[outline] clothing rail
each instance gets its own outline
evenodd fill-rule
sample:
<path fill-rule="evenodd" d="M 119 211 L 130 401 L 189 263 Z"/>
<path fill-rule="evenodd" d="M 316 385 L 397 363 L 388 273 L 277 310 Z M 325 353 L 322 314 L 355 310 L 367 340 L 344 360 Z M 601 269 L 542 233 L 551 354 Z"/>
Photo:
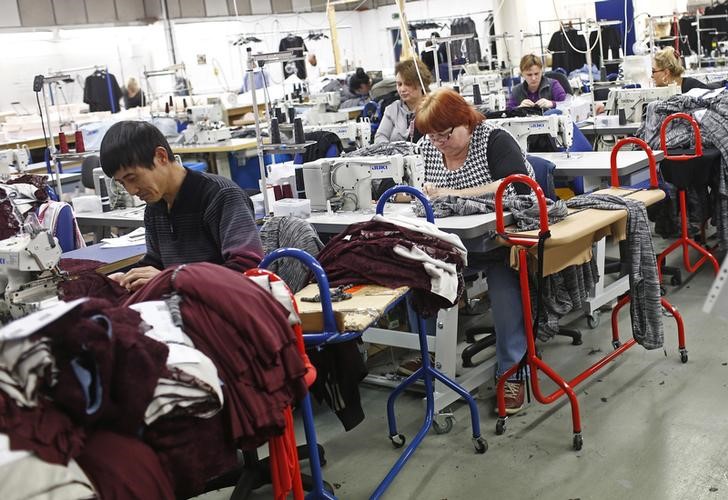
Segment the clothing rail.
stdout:
<path fill-rule="evenodd" d="M 698 35 L 697 43 L 698 47 L 698 67 L 701 68 L 702 66 L 702 62 L 704 57 L 703 52 L 702 41 L 700 37 L 701 30 L 700 25 L 700 19 L 728 19 L 728 14 L 706 15 L 702 15 L 698 12 L 696 12 L 696 19 L 695 23 L 696 27 L 696 31 Z"/>
<path fill-rule="evenodd" d="M 54 71 L 48 70 L 51 74 L 48 78 L 59 77 L 71 73 L 79 73 L 85 71 L 102 71 L 104 72 L 107 85 L 107 89 L 111 111 L 112 113 L 116 113 L 118 103 L 114 102 L 113 92 L 110 79 L 109 79 L 108 65 L 93 65 L 87 66 Z M 49 94 L 51 102 L 51 106 L 55 104 L 54 95 L 50 86 L 51 81 L 49 84 Z"/>
<path fill-rule="evenodd" d="M 539 20 L 539 30 L 538 35 L 539 37 L 542 61 L 546 62 L 545 61 L 545 55 L 546 53 L 543 41 L 543 24 L 553 23 L 556 22 L 560 23 L 560 29 L 563 24 L 567 23 L 573 27 L 573 22 L 577 21 L 579 28 L 582 28 L 584 21 L 580 18 L 566 18 L 564 19 L 555 19 Z"/>

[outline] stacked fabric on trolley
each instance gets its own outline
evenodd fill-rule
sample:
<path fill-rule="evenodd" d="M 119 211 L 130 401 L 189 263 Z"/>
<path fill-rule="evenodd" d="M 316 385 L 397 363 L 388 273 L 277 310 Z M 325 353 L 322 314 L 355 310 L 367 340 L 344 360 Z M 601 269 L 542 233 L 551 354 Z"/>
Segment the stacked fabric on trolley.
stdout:
<path fill-rule="evenodd" d="M 20 492 L 71 492 L 64 498 L 116 498 L 161 499 L 193 496 L 202 492 L 207 481 L 237 466 L 237 449 L 254 447 L 283 432 L 287 425 L 281 410 L 306 394 L 305 370 L 286 311 L 268 292 L 237 272 L 211 264 L 194 264 L 165 271 L 121 307 L 103 299 L 80 299 L 11 323 L 0 331 L 0 498 L 14 498 L 18 475 L 33 470 L 39 481 Z"/>
<path fill-rule="evenodd" d="M 413 305 L 422 316 L 433 316 L 441 309 L 457 304 L 463 290 L 462 268 L 467 264 L 467 250 L 458 236 L 441 231 L 432 223 L 411 218 L 385 217 L 376 214 L 371 221 L 353 224 L 333 238 L 319 253 L 318 259 L 325 270 L 332 285 L 372 283 L 390 287 L 408 286 L 414 290 Z"/>

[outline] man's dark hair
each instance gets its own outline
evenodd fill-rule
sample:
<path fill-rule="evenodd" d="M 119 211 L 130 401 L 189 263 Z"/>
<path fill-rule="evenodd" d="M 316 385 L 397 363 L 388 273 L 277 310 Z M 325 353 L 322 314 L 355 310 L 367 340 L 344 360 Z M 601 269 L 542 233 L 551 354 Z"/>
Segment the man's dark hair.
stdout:
<path fill-rule="evenodd" d="M 100 161 L 102 169 L 108 177 L 112 177 L 120 168 L 141 166 L 150 169 L 154 168 L 153 162 L 156 148 L 161 146 L 166 149 L 169 161 L 174 161 L 173 153 L 166 138 L 158 128 L 148 122 L 138 121 L 120 121 L 111 126 L 103 138 L 100 149 Z"/>

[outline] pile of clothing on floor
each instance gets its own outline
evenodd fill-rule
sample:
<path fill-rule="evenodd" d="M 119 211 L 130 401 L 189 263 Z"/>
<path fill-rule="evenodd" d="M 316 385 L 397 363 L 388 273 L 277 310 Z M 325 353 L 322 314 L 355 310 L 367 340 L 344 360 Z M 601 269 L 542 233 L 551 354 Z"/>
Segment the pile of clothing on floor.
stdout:
<path fill-rule="evenodd" d="M 78 299 L 9 324 L 0 333 L 0 498 L 16 498 L 51 493 L 63 494 L 65 498 L 177 498 L 199 495 L 207 481 L 238 466 L 237 449 L 253 449 L 283 432 L 287 425 L 284 410 L 307 393 L 306 370 L 286 309 L 270 293 L 242 274 L 213 264 L 201 263 L 167 269 L 120 306 L 105 299 Z"/>

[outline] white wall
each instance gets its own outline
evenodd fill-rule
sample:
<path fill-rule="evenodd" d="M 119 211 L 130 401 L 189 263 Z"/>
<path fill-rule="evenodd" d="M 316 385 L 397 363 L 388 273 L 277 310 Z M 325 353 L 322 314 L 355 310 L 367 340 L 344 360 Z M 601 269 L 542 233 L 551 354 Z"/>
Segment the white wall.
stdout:
<path fill-rule="evenodd" d="M 115 75 L 122 87 L 129 76 L 141 77 L 144 66 L 151 67 L 167 64 L 163 33 L 160 26 L 146 26 L 142 27 L 104 28 L 44 31 L 23 33 L 0 33 L 0 46 L 5 48 L 0 65 L 3 77 L 0 81 L 0 110 L 11 110 L 11 102 L 18 101 L 32 113 L 37 107 L 32 87 L 33 76 L 39 74 L 47 74 L 51 71 L 95 65 L 108 65 L 109 71 Z M 80 79 L 81 83 L 65 84 L 63 90 L 69 102 L 81 102 L 83 95 L 82 81 L 92 70 L 72 74 Z"/>
<path fill-rule="evenodd" d="M 144 68 L 160 68 L 170 63 L 161 22 L 150 26 L 64 30 L 22 33 L 0 33 L 0 46 L 13 49 L 4 51 L 0 65 L 4 78 L 0 79 L 0 110 L 9 110 L 11 101 L 20 101 L 29 109 L 35 109 L 35 99 L 31 88 L 32 76 L 51 70 L 106 63 L 122 84 L 130 76 L 140 76 Z M 237 89 L 242 85 L 244 66 L 244 50 L 230 44 L 240 34 L 254 35 L 264 41 L 253 45 L 253 51 L 277 51 L 279 40 L 291 31 L 301 31 L 304 38 L 309 30 L 328 32 L 328 21 L 324 12 L 307 12 L 299 14 L 277 15 L 254 15 L 226 21 L 174 23 L 178 62 L 184 62 L 195 92 L 214 92 Z M 594 2 L 578 0 L 556 0 L 556 10 L 552 0 L 408 0 L 406 4 L 407 17 L 410 22 L 431 19 L 448 24 L 454 17 L 469 16 L 475 21 L 481 45 L 485 48 L 485 10 L 501 7 L 508 2 L 521 1 L 520 8 L 529 15 L 520 16 L 520 27 L 527 33 L 538 33 L 539 20 L 574 17 L 595 18 Z M 380 69 L 391 73 L 395 64 L 389 28 L 399 27 L 399 21 L 391 17 L 397 10 L 395 4 L 368 11 L 337 11 L 340 52 L 345 64 L 350 68 L 361 66 L 368 70 Z M 647 18 L 641 12 L 657 15 L 685 9 L 688 0 L 634 0 L 638 20 Z M 325 38 L 318 41 L 306 41 L 308 49 L 316 53 L 320 70 L 325 71 L 334 66 L 330 40 Z M 539 37 L 531 37 L 508 47 L 519 58 L 523 53 L 540 52 Z M 80 85 L 66 85 L 67 98 L 72 102 L 81 102 L 82 92 Z M 543 24 L 545 46 L 557 27 L 557 23 Z M 269 68 L 273 82 L 279 82 L 282 74 L 277 63 Z M 205 55 L 207 62 L 201 66 L 197 62 L 197 55 Z M 449 34 L 449 29 L 439 29 L 442 36 Z M 423 37 L 430 35 L 427 29 L 418 33 Z M 165 85 L 161 80 L 153 80 L 158 85 Z"/>

